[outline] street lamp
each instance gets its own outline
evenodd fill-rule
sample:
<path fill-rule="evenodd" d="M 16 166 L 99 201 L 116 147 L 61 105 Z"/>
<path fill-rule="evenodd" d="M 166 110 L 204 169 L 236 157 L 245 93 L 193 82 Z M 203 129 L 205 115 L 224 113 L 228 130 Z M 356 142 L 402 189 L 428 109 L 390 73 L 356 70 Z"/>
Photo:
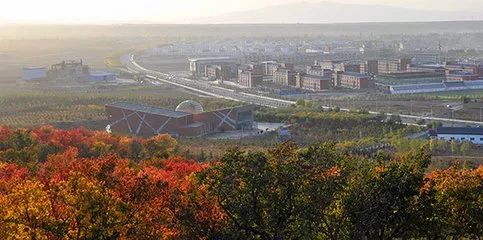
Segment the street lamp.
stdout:
<path fill-rule="evenodd" d="M 451 110 L 451 119 L 454 120 L 454 110 L 455 110 L 453 106 L 448 104 L 446 107 L 450 110 Z M 451 123 L 453 127 L 454 122 L 452 120 Z"/>

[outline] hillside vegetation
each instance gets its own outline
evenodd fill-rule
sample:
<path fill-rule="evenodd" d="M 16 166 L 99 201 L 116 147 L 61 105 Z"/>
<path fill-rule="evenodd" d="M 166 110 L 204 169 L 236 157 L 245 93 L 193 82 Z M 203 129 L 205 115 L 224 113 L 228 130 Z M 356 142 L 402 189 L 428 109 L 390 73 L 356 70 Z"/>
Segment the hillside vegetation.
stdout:
<path fill-rule="evenodd" d="M 46 126 L 29 130 L 23 129 L 0 128 L 0 239 L 403 239 L 477 239 L 482 237 L 483 211 L 483 168 L 453 167 L 443 170 L 427 171 L 431 156 L 425 148 L 398 154 L 380 153 L 373 157 L 354 156 L 329 142 L 302 148 L 290 142 L 284 143 L 258 151 L 229 150 L 220 159 L 203 163 L 179 157 L 176 140 L 164 134 L 147 139 L 119 137 L 102 132 L 89 131 L 84 129 L 61 130 Z"/>

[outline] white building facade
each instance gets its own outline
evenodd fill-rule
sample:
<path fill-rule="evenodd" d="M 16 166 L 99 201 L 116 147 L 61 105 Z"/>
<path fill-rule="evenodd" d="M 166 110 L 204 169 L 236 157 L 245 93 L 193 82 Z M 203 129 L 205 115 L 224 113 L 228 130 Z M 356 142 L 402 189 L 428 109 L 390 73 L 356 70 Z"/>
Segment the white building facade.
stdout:
<path fill-rule="evenodd" d="M 30 67 L 26 68 L 23 68 L 22 75 L 22 79 L 25 81 L 29 81 L 46 79 L 47 77 L 47 69 L 44 67 Z"/>
<path fill-rule="evenodd" d="M 466 141 L 470 142 L 474 144 L 483 145 L 483 128 L 476 128 L 456 127 L 441 127 L 434 130 L 430 135 L 435 139 L 443 140 L 448 141 L 453 141 L 462 142 Z"/>

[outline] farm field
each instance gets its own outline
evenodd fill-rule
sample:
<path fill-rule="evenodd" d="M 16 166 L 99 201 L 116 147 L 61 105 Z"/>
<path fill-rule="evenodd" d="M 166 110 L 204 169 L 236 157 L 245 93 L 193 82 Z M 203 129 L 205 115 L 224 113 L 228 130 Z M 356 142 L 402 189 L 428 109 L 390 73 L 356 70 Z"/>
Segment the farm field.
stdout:
<path fill-rule="evenodd" d="M 208 110 L 239 104 L 222 100 L 202 97 L 173 87 L 164 85 L 158 86 L 144 86 L 140 85 L 118 86 L 84 86 L 64 88 L 54 88 L 48 85 L 3 85 L 0 88 L 0 125 L 5 125 L 15 127 L 28 127 L 37 125 L 50 124 L 66 128 L 79 126 L 83 126 L 93 129 L 103 129 L 106 125 L 106 118 L 104 105 L 118 101 L 127 101 L 168 108 L 174 108 L 182 101 L 188 99 L 192 99 L 200 102 Z"/>
<path fill-rule="evenodd" d="M 477 121 L 481 120 L 480 110 L 483 106 L 483 91 L 467 91 L 463 92 L 453 92 L 425 94 L 403 95 L 383 95 L 379 94 L 367 95 L 362 95 L 354 97 L 334 98 L 325 98 L 320 100 L 323 104 L 330 105 L 335 105 L 343 108 L 358 109 L 391 113 L 407 114 L 425 116 L 430 116 L 446 118 L 453 118 Z M 453 113 L 448 106 L 457 108 Z"/>

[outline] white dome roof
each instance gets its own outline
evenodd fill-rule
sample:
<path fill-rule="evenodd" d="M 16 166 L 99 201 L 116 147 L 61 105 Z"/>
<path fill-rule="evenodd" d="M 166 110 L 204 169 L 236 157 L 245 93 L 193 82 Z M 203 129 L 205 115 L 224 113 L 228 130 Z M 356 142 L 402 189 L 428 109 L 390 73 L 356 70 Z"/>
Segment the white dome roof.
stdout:
<path fill-rule="evenodd" d="M 201 104 L 195 101 L 191 100 L 187 100 L 182 102 L 176 107 L 175 111 L 177 111 L 189 113 L 193 114 L 200 113 L 204 112 L 203 108 Z"/>

